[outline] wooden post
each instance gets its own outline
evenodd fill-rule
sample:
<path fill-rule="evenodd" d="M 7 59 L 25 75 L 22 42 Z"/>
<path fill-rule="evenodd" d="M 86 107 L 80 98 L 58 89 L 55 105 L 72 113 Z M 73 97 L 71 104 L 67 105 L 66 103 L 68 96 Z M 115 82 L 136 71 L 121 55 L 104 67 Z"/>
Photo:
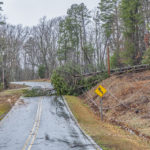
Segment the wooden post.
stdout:
<path fill-rule="evenodd" d="M 101 98 L 100 101 L 100 113 L 101 121 L 103 121 L 103 98 Z"/>
<path fill-rule="evenodd" d="M 109 49 L 109 45 L 107 48 L 107 58 L 108 70 L 108 74 L 110 77 L 110 58 Z"/>

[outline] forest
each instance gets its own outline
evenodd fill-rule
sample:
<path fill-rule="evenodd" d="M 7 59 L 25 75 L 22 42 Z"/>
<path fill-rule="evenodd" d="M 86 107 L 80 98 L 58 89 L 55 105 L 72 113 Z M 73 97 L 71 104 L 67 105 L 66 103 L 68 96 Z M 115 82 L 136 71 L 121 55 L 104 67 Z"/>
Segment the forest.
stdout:
<path fill-rule="evenodd" d="M 7 88 L 7 83 L 10 81 L 30 80 L 38 78 L 48 78 L 52 77 L 58 80 L 58 73 L 68 79 L 68 73 L 73 76 L 76 74 L 81 74 L 100 71 L 107 69 L 107 62 L 108 48 L 109 50 L 111 69 L 141 64 L 150 64 L 150 50 L 149 45 L 150 33 L 150 0 L 100 0 L 96 8 L 89 10 L 84 3 L 78 4 L 74 4 L 67 10 L 66 15 L 51 19 L 44 17 L 40 19 L 38 25 L 31 27 L 24 27 L 21 25 L 12 25 L 7 23 L 7 19 L 1 14 L 0 35 L 0 76 L 1 74 L 0 82 L 2 87 Z M 95 80 L 100 77 L 96 77 L 85 82 L 90 82 Z M 70 78 L 68 84 L 73 80 Z M 3 7 L 2 2 L 0 7 Z M 81 80 L 81 86 L 83 83 Z"/>

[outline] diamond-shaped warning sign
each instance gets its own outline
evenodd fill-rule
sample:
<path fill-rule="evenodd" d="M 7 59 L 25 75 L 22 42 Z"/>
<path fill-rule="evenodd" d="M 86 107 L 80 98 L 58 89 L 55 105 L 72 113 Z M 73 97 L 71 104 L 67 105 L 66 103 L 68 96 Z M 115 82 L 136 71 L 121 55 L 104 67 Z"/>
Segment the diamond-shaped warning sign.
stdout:
<path fill-rule="evenodd" d="M 99 87 L 95 90 L 95 93 L 101 97 L 103 97 L 103 96 L 107 91 L 104 87 L 100 85 L 101 86 L 97 86 Z"/>

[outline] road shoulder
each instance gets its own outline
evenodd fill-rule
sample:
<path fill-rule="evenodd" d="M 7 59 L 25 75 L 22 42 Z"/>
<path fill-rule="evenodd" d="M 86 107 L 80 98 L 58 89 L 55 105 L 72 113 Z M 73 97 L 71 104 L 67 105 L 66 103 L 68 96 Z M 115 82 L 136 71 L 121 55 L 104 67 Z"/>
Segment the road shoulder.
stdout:
<path fill-rule="evenodd" d="M 0 93 L 0 120 L 2 120 L 11 109 L 22 94 L 24 88 L 21 88 L 17 89 L 13 89 L 5 90 L 1 92 Z"/>
<path fill-rule="evenodd" d="M 97 150 L 102 150 L 95 142 L 91 137 L 84 132 L 84 129 L 83 131 L 80 125 L 73 114 L 67 102 L 65 97 L 63 97 L 65 104 L 68 110 L 76 124 L 79 128 L 81 132 L 82 132 L 85 137 L 87 137 L 87 138 L 92 144 L 95 148 Z"/>
<path fill-rule="evenodd" d="M 84 104 L 82 100 L 77 97 L 71 96 L 65 96 L 65 98 L 73 114 L 81 127 L 86 133 L 88 135 L 94 139 L 97 144 L 104 150 L 139 150 L 143 149 L 146 150 L 150 150 L 150 145 L 145 141 L 141 139 L 137 136 L 129 133 L 128 132 L 123 130 L 116 126 L 110 124 L 106 122 L 101 122 L 99 118 L 92 112 L 88 106 L 89 105 Z"/>

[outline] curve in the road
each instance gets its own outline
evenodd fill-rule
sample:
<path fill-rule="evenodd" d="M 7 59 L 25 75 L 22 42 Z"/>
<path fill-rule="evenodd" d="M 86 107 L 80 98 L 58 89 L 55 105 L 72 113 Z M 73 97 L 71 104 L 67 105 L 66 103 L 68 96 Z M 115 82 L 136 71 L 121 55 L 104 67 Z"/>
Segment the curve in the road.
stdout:
<path fill-rule="evenodd" d="M 16 104 L 8 114 L 0 125 L 0 150 L 57 150 L 98 150 L 88 137 L 84 135 L 70 113 L 62 98 L 57 96 L 50 96 L 47 97 L 23 98 L 24 104 L 22 105 Z M 36 83 L 27 83 L 25 84 L 33 87 L 39 85 Z M 43 86 L 42 87 L 46 86 L 51 88 L 52 86 L 45 83 L 38 84 Z"/>

